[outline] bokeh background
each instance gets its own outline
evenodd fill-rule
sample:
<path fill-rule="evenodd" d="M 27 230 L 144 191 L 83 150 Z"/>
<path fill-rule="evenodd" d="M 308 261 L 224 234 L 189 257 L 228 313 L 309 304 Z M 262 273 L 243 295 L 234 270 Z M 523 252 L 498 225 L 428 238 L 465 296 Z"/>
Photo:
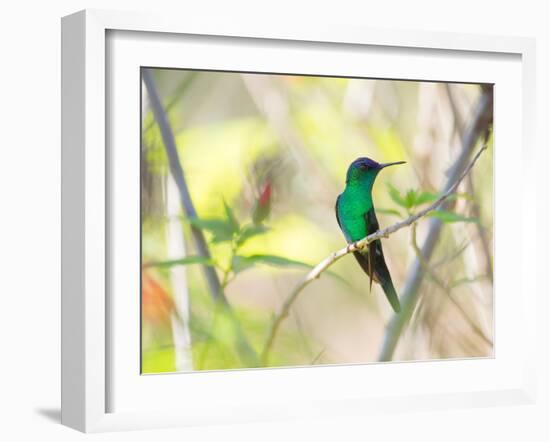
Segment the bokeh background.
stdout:
<path fill-rule="evenodd" d="M 243 338 L 256 355 L 262 354 L 275 315 L 309 268 L 346 244 L 335 219 L 334 206 L 337 195 L 344 189 L 347 166 L 357 157 L 367 156 L 381 162 L 405 160 L 408 164 L 383 170 L 372 192 L 381 228 L 393 224 L 428 204 L 442 191 L 447 175 L 463 148 L 464 135 L 476 115 L 476 108 L 488 86 L 466 84 L 153 69 L 149 70 L 175 140 L 179 159 L 198 219 L 190 219 L 182 209 L 181 196 L 171 172 L 165 143 L 151 104 L 150 90 L 142 89 L 142 147 L 141 194 L 142 230 L 142 373 L 258 367 L 242 354 Z M 461 183 L 451 209 L 440 215 L 444 225 L 420 287 L 418 301 L 391 357 L 396 361 L 493 356 L 493 173 L 492 116 L 484 120 L 476 146 L 488 145 L 468 177 Z M 271 348 L 267 366 L 357 363 L 377 362 L 388 324 L 394 315 L 377 283 L 369 291 L 369 280 L 350 254 L 333 265 L 320 279 L 309 285 L 294 303 Z M 383 241 L 386 260 L 399 294 L 417 256 L 410 228 L 404 228 Z M 214 268 L 231 308 L 231 314 L 216 301 L 205 279 L 204 265 Z M 204 234 L 212 259 L 207 263 L 198 257 L 191 226 Z M 428 217 L 417 222 L 416 243 L 421 247 L 429 226 Z"/>

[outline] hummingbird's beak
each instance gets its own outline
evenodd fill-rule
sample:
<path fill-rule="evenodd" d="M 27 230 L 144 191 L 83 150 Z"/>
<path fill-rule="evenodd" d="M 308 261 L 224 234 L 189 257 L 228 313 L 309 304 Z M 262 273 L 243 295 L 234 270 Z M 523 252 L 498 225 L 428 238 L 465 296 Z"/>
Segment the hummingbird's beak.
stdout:
<path fill-rule="evenodd" d="M 386 167 L 396 165 L 403 164 L 407 163 L 404 161 L 399 161 L 395 162 L 385 163 L 380 164 L 380 169 L 382 169 Z"/>

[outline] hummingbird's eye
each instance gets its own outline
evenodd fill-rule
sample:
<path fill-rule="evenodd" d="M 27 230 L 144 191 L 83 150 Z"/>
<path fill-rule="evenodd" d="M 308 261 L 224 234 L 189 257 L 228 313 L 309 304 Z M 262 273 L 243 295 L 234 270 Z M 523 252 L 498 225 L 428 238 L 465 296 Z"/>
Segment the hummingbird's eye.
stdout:
<path fill-rule="evenodd" d="M 366 171 L 369 170 L 369 166 L 365 163 L 361 164 L 360 167 L 361 169 Z"/>

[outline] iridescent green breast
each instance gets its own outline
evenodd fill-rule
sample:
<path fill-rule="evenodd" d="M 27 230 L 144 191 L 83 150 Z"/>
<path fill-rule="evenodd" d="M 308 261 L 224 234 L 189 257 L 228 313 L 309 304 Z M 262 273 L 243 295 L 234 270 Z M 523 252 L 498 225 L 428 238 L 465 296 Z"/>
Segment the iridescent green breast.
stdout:
<path fill-rule="evenodd" d="M 369 191 L 365 190 L 362 186 L 352 186 L 348 185 L 345 190 L 338 198 L 336 210 L 339 223 L 347 241 L 350 242 L 359 240 L 365 237 L 368 232 L 368 227 L 366 224 L 365 215 L 372 207 L 372 199 Z"/>

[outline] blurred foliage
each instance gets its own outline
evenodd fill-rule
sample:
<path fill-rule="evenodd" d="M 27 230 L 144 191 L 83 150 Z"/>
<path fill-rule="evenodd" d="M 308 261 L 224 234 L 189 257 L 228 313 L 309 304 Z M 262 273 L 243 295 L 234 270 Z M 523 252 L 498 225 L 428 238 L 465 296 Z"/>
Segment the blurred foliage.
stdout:
<path fill-rule="evenodd" d="M 334 212 L 335 198 L 343 189 L 347 167 L 358 156 L 367 156 L 383 162 L 406 160 L 409 166 L 383 172 L 374 187 L 373 194 L 381 227 L 392 224 L 436 200 L 447 169 L 460 148 L 460 136 L 455 119 L 467 120 L 480 88 L 472 85 L 312 77 L 155 70 L 156 79 L 175 135 L 178 152 L 198 217 L 191 219 L 169 213 L 167 198 L 168 163 L 160 133 L 144 94 L 142 130 L 142 372 L 179 371 L 182 358 L 189 358 L 194 370 L 243 368 L 234 344 L 233 319 L 212 300 L 200 267 L 216 267 L 226 297 L 254 350 L 261 353 L 273 316 L 305 271 L 345 243 L 336 223 Z M 479 329 L 492 339 L 492 284 L 486 262 L 492 262 L 492 149 L 488 150 L 473 170 L 472 179 L 453 196 L 453 210 L 439 210 L 429 215 L 443 220 L 446 226 L 430 265 L 460 304 L 461 313 L 432 278 L 423 282 L 421 302 L 397 351 L 398 360 L 452 357 L 491 356 L 494 348 L 479 336 Z M 333 265 L 330 274 L 308 287 L 282 328 L 270 360 L 272 366 L 367 362 L 375 359 L 391 311 L 376 284 L 369 296 L 368 279 L 350 257 Z M 399 293 L 415 253 L 406 228 L 384 241 L 386 259 Z M 205 233 L 212 256 L 209 260 L 197 255 L 190 234 L 191 225 Z M 177 221 L 185 239 L 180 256 L 170 256 L 169 222 Z M 190 334 L 190 348 L 182 348 L 177 339 L 184 330 Z M 418 242 L 425 236 L 425 222 L 418 222 Z M 178 281 L 187 288 L 177 293 Z M 183 275 L 173 270 L 184 267 Z M 480 327 L 473 331 L 471 321 Z"/>

